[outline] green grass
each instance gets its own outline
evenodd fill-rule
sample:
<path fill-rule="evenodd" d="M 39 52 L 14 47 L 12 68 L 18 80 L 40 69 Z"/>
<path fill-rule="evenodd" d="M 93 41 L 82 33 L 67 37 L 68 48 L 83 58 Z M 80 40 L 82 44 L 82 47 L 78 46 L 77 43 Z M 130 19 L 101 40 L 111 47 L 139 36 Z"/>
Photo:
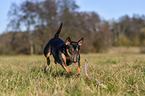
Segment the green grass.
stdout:
<path fill-rule="evenodd" d="M 44 57 L 42 55 L 38 56 L 0 56 L 0 95 L 21 96 L 37 95 L 42 96 L 65 96 L 63 95 L 70 96 L 121 96 L 138 96 L 145 96 L 145 54 L 82 54 L 81 57 L 81 76 L 77 78 L 76 73 L 72 76 L 68 76 L 65 70 L 59 65 L 55 65 L 53 61 L 53 58 L 51 56 L 51 64 L 46 69 L 46 61 Z M 88 67 L 87 71 L 90 77 L 92 77 L 96 78 L 102 83 L 106 85 L 107 85 L 108 89 L 101 88 L 96 81 L 88 78 L 85 75 L 84 67 L 85 63 L 85 59 L 88 59 Z M 76 71 L 75 66 L 75 64 L 71 64 L 73 65 L 69 66 L 73 73 L 77 72 Z"/>

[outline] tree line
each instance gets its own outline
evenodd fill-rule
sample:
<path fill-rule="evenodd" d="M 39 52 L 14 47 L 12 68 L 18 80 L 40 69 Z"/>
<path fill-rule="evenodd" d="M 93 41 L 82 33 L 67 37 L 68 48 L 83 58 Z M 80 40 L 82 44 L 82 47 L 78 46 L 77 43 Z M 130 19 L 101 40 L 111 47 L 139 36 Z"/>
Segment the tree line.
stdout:
<path fill-rule="evenodd" d="M 69 36 L 72 40 L 76 41 L 80 39 L 82 36 L 85 39 L 83 45 L 81 49 L 81 51 L 85 53 L 92 52 L 101 52 L 105 51 L 112 46 L 145 46 L 145 16 L 135 15 L 132 17 L 126 16 L 128 15 L 123 16 L 117 20 L 108 21 L 104 20 L 95 12 L 81 12 L 77 11 L 79 7 L 76 3 L 75 0 L 26 0 L 21 3 L 22 4 L 17 4 L 13 3 L 8 14 L 9 18 L 9 22 L 8 27 L 9 31 L 0 35 L 0 54 L 41 54 L 43 53 L 43 49 L 48 40 L 52 38 L 57 30 L 61 22 L 63 22 L 64 23 L 62 31 L 60 35 L 60 37 L 64 40 Z"/>

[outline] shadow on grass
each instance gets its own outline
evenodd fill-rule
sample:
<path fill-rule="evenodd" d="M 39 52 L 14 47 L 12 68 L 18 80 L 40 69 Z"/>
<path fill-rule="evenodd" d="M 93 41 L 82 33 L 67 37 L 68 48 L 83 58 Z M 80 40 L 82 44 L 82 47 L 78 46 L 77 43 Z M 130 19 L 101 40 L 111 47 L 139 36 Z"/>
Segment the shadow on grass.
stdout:
<path fill-rule="evenodd" d="M 72 76 L 67 73 L 67 72 L 59 70 L 55 71 L 57 70 L 53 68 L 48 66 L 45 66 L 41 68 L 44 68 L 42 69 L 44 74 L 48 75 L 47 76 L 51 74 L 51 76 L 55 77 L 53 78 L 57 77 L 61 77 L 65 76 L 65 78 L 70 78 Z"/>

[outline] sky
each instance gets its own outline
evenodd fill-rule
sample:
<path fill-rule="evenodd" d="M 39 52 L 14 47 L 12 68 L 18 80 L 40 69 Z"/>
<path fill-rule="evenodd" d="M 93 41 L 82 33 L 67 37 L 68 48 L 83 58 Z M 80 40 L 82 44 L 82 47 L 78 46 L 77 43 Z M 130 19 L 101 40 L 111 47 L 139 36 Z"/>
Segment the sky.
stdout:
<path fill-rule="evenodd" d="M 79 11 L 86 11 L 88 12 L 93 11 L 99 14 L 100 17 L 106 20 L 112 20 L 112 19 L 116 20 L 120 18 L 121 16 L 128 15 L 131 17 L 135 14 L 141 15 L 145 15 L 145 0 L 76 0 L 76 4 L 80 7 L 78 10 Z M 18 4 L 25 0 L 0 0 L 0 34 L 6 31 L 7 25 L 9 21 L 8 14 L 7 16 L 9 9 L 10 11 L 11 3 L 16 3 Z"/>

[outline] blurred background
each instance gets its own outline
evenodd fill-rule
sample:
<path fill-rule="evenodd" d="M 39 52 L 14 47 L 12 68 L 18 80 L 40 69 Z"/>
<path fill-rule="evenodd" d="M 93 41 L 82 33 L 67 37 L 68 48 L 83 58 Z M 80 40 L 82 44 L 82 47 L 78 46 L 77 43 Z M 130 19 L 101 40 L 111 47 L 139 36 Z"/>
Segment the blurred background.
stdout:
<path fill-rule="evenodd" d="M 84 41 L 83 45 L 81 49 L 82 53 L 94 53 L 101 52 L 99 53 L 108 52 L 113 53 L 117 52 L 121 52 L 128 53 L 126 52 L 135 53 L 145 53 L 145 5 L 144 7 L 145 1 L 143 0 L 85 0 L 4 0 L 0 2 L 0 23 L 1 21 L 0 28 L 0 54 L 10 55 L 19 54 L 43 54 L 43 49 L 48 41 L 53 37 L 59 27 L 60 23 L 62 22 L 64 23 L 62 31 L 60 37 L 64 40 L 69 36 L 73 40 L 71 41 L 76 41 L 83 37 L 84 37 Z"/>

